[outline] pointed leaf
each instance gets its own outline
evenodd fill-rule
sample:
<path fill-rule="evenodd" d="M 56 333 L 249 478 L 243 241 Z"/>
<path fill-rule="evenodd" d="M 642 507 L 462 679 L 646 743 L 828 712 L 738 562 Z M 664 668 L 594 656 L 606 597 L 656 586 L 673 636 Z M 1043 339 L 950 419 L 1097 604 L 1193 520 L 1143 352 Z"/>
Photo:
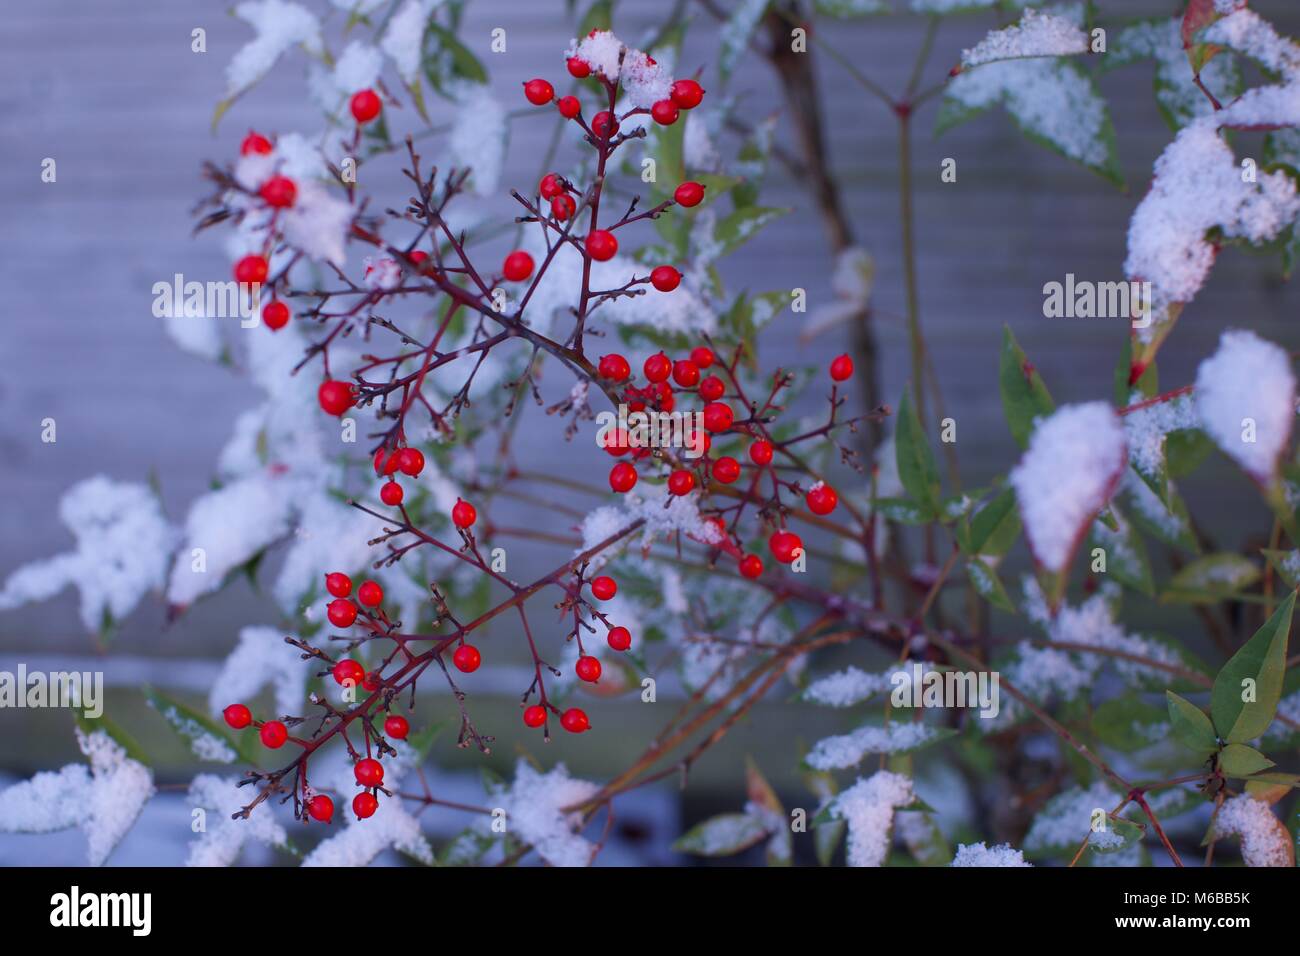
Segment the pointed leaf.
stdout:
<path fill-rule="evenodd" d="M 1022 449 L 1027 448 L 1035 418 L 1048 416 L 1056 407 L 1040 376 L 1019 345 L 1009 326 L 1005 326 L 999 368 L 999 385 L 1004 412 L 1013 436 Z"/>
<path fill-rule="evenodd" d="M 1226 664 L 1216 677 L 1212 692 L 1211 715 L 1219 735 L 1229 743 L 1245 742 L 1261 736 L 1273 720 L 1281 694 L 1286 668 L 1287 646 L 1295 603 L 1295 592 L 1291 592 L 1265 624 L 1256 633 Z"/>
<path fill-rule="evenodd" d="M 1193 704 L 1171 691 L 1166 691 L 1168 711 L 1171 723 L 1171 728 L 1176 739 L 1203 760 L 1217 749 L 1218 743 L 1214 727 L 1209 717 Z"/>

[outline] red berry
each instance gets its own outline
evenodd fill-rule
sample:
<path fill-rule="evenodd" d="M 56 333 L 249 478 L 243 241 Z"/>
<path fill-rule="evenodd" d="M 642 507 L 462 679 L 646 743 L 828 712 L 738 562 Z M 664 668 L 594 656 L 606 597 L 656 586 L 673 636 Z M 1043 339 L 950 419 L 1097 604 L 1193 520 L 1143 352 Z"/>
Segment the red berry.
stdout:
<path fill-rule="evenodd" d="M 631 644 L 631 636 L 630 631 L 625 627 L 619 626 L 610 629 L 607 635 L 607 642 L 610 648 L 616 651 L 625 651 L 629 649 Z"/>
<path fill-rule="evenodd" d="M 601 377 L 617 382 L 621 382 L 627 379 L 631 372 L 629 363 L 625 357 L 615 352 L 601 357 L 598 367 L 598 371 Z"/>
<path fill-rule="evenodd" d="M 627 454 L 630 450 L 628 433 L 622 429 L 612 429 L 604 434 L 601 441 L 606 452 L 615 458 Z"/>
<path fill-rule="evenodd" d="M 551 202 L 551 206 L 552 214 L 557 221 L 566 221 L 573 215 L 576 210 L 576 202 L 571 196 L 564 194 L 555 197 Z"/>
<path fill-rule="evenodd" d="M 502 270 L 504 278 L 509 281 L 516 282 L 525 280 L 532 274 L 534 267 L 534 261 L 530 254 L 521 250 L 517 250 L 510 253 L 504 261 Z"/>
<path fill-rule="evenodd" d="M 660 352 L 650 356 L 645 361 L 643 369 L 646 378 L 653 383 L 665 382 L 669 377 L 673 369 L 672 363 L 664 353 Z"/>
<path fill-rule="evenodd" d="M 774 533 L 769 540 L 769 546 L 775 558 L 781 563 L 787 564 L 793 561 L 802 550 L 802 542 L 798 535 L 784 530 Z"/>
<path fill-rule="evenodd" d="M 358 124 L 365 124 L 376 118 L 382 110 L 382 102 L 377 94 L 372 89 L 365 89 L 353 94 L 350 103 L 350 111 Z"/>
<path fill-rule="evenodd" d="M 346 658 L 337 662 L 332 669 L 332 674 L 337 684 L 341 686 L 359 686 L 366 676 L 363 666 L 353 659 Z"/>
<path fill-rule="evenodd" d="M 266 180 L 260 188 L 259 193 L 262 199 L 270 206 L 274 208 L 285 208 L 290 207 L 295 203 L 297 192 L 296 184 L 288 177 L 277 175 Z"/>
<path fill-rule="evenodd" d="M 331 624 L 339 628 L 348 628 L 355 622 L 357 615 L 357 608 L 349 599 L 336 599 L 327 606 L 327 616 Z"/>
<path fill-rule="evenodd" d="M 675 400 L 673 390 L 670 385 L 665 382 L 660 382 L 655 385 L 653 391 L 659 407 L 662 411 L 671 412 L 675 405 Z"/>
<path fill-rule="evenodd" d="M 850 356 L 846 354 L 842 354 L 834 359 L 830 366 L 830 374 L 834 381 L 844 381 L 850 378 L 853 374 L 854 368 L 854 364 Z"/>
<path fill-rule="evenodd" d="M 575 672 L 580 679 L 586 682 L 593 683 L 597 682 L 601 675 L 602 669 L 600 661 L 596 658 L 591 656 L 581 656 L 575 665 Z"/>
<path fill-rule="evenodd" d="M 284 327 L 290 319 L 290 311 L 286 304 L 278 300 L 274 300 L 265 306 L 262 313 L 263 324 L 274 331 Z"/>
<path fill-rule="evenodd" d="M 361 685 L 367 692 L 373 693 L 379 690 L 383 683 L 378 672 L 372 672 L 367 674 L 362 678 Z"/>
<path fill-rule="evenodd" d="M 559 99 L 556 104 L 558 110 L 563 117 L 567 119 L 572 119 L 578 116 L 581 111 L 581 104 L 577 97 L 571 95 L 567 95 Z"/>
<path fill-rule="evenodd" d="M 674 201 L 684 207 L 695 207 L 703 200 L 706 187 L 698 182 L 688 181 L 679 185 L 674 193 Z"/>
<path fill-rule="evenodd" d="M 681 273 L 673 267 L 668 265 L 661 265 L 652 270 L 650 280 L 655 289 L 661 292 L 670 292 L 677 288 L 681 280 Z"/>
<path fill-rule="evenodd" d="M 405 739 L 408 735 L 410 727 L 409 722 L 405 717 L 398 715 L 391 715 L 386 718 L 384 725 L 384 733 L 390 737 L 397 739 Z"/>
<path fill-rule="evenodd" d="M 810 510 L 816 515 L 825 515 L 831 513 L 838 504 L 838 496 L 833 488 L 823 483 L 819 483 L 806 494 L 806 501 Z"/>
<path fill-rule="evenodd" d="M 310 799 L 306 805 L 307 812 L 313 819 L 325 823 L 330 823 L 334 810 L 334 803 L 328 795 L 318 794 Z"/>
<path fill-rule="evenodd" d="M 463 644 L 454 651 L 453 662 L 458 669 L 465 673 L 471 673 L 478 669 L 481 663 L 481 654 L 473 645 Z"/>
<path fill-rule="evenodd" d="M 739 563 L 739 568 L 742 575 L 751 579 L 757 579 L 763 572 L 763 561 L 756 555 L 750 554 L 741 559 Z"/>
<path fill-rule="evenodd" d="M 477 516 L 476 508 L 471 504 L 458 498 L 457 503 L 453 506 L 452 513 L 452 518 L 455 525 L 459 528 L 463 529 L 469 527 L 475 523 Z"/>
<path fill-rule="evenodd" d="M 679 469 L 672 472 L 668 480 L 668 488 L 670 493 L 676 496 L 683 496 L 691 492 L 695 486 L 695 475 L 691 472 L 683 469 Z"/>
<path fill-rule="evenodd" d="M 615 136 L 619 129 L 619 123 L 616 117 L 609 111 L 600 111 L 593 116 L 591 123 L 591 129 L 597 138 L 601 140 Z"/>
<path fill-rule="evenodd" d="M 227 724 L 234 729 L 242 729 L 250 725 L 252 721 L 252 713 L 245 704 L 233 704 L 226 707 L 223 711 L 223 716 Z"/>
<path fill-rule="evenodd" d="M 388 481 L 381 487 L 380 494 L 381 501 L 387 505 L 395 507 L 402 503 L 404 496 L 404 492 L 402 486 L 395 481 Z"/>
<path fill-rule="evenodd" d="M 543 79 L 535 78 L 524 83 L 524 92 L 528 101 L 534 105 L 540 106 L 551 102 L 554 97 L 554 89 L 551 83 Z"/>
<path fill-rule="evenodd" d="M 671 90 L 672 102 L 681 109 L 689 110 L 699 105 L 705 92 L 698 82 L 688 79 L 674 81 Z"/>
<path fill-rule="evenodd" d="M 703 380 L 699 386 L 699 394 L 701 398 L 707 402 L 714 402 L 720 398 L 725 394 L 725 384 L 719 377 L 710 375 Z"/>
<path fill-rule="evenodd" d="M 378 805 L 378 801 L 374 794 L 363 791 L 354 797 L 352 803 L 352 808 L 358 819 L 365 819 L 371 817 L 377 811 Z"/>
<path fill-rule="evenodd" d="M 711 402 L 703 408 L 703 419 L 705 427 L 711 432 L 722 432 L 731 428 L 734 421 L 734 415 L 730 406 L 722 402 Z"/>
<path fill-rule="evenodd" d="M 597 261 L 606 261 L 612 258 L 618 251 L 618 241 L 611 232 L 597 229 L 589 234 L 586 241 L 586 249 L 591 258 Z"/>
<path fill-rule="evenodd" d="M 366 581 L 358 587 L 357 597 L 360 602 L 369 607 L 378 607 L 383 601 L 384 593 L 382 587 L 377 582 L 371 581 Z"/>
<path fill-rule="evenodd" d="M 396 452 L 390 454 L 382 447 L 376 451 L 373 462 L 376 475 L 390 476 L 396 472 L 398 468 L 398 458 Z"/>
<path fill-rule="evenodd" d="M 378 760 L 371 758 L 363 758 L 354 765 L 354 777 L 359 785 L 369 788 L 381 786 L 383 782 L 384 774 L 383 766 Z"/>
<path fill-rule="evenodd" d="M 665 126 L 673 125 L 679 117 L 679 110 L 676 104 L 670 99 L 656 101 L 651 107 L 651 115 L 656 123 Z"/>
<path fill-rule="evenodd" d="M 773 458 L 773 447 L 770 442 L 764 440 L 760 440 L 753 443 L 749 449 L 749 456 L 752 462 L 761 466 L 769 464 Z"/>
<path fill-rule="evenodd" d="M 534 705 L 525 709 L 523 716 L 523 720 L 526 726 L 533 728 L 541 727 L 546 721 L 546 712 L 545 708 L 539 705 Z"/>
<path fill-rule="evenodd" d="M 591 71 L 589 64 L 577 56 L 567 58 L 566 65 L 569 74 L 575 78 L 582 79 L 588 77 Z"/>
<path fill-rule="evenodd" d="M 637 482 L 638 476 L 636 469 L 633 465 L 627 462 L 619 462 L 612 467 L 609 477 L 609 482 L 613 492 L 624 493 L 631 490 Z"/>
<path fill-rule="evenodd" d="M 353 406 L 354 402 L 352 388 L 348 383 L 336 380 L 327 380 L 321 384 L 318 390 L 318 402 L 323 411 L 330 415 L 339 416 Z"/>
<path fill-rule="evenodd" d="M 565 190 L 560 177 L 555 173 L 549 173 L 541 179 L 539 186 L 539 194 L 543 199 L 550 200 L 564 193 Z"/>
<path fill-rule="evenodd" d="M 239 259 L 234 268 L 234 277 L 237 282 L 247 284 L 261 283 L 265 281 L 269 272 L 269 266 L 266 259 L 259 255 L 249 255 Z"/>
<path fill-rule="evenodd" d="M 259 154 L 264 155 L 271 153 L 273 149 L 272 143 L 265 137 L 251 130 L 241 143 L 240 151 L 241 155 Z"/>
<path fill-rule="evenodd" d="M 286 727 L 281 721 L 266 721 L 259 729 L 260 738 L 263 745 L 270 749 L 278 749 L 288 740 L 288 732 Z"/>
<path fill-rule="evenodd" d="M 724 484 L 731 484 L 739 478 L 741 470 L 738 462 L 733 457 L 725 456 L 720 458 L 714 463 L 712 471 L 714 479 Z"/>
<path fill-rule="evenodd" d="M 692 387 L 698 384 L 700 379 L 700 372 L 698 366 L 690 360 L 680 360 L 674 363 L 672 376 L 676 384 L 684 388 Z"/>
<path fill-rule="evenodd" d="M 429 257 L 428 253 L 427 253 L 422 250 L 413 250 L 408 255 L 408 259 L 414 264 L 418 266 L 425 262 Z"/>
<path fill-rule="evenodd" d="M 583 710 L 576 708 L 569 708 L 561 717 L 561 725 L 566 731 L 577 734 L 587 731 L 590 727 L 589 719 Z"/>
<path fill-rule="evenodd" d="M 334 572 L 326 575 L 326 589 L 333 596 L 337 598 L 346 598 L 351 594 L 352 586 L 352 582 L 349 576 L 339 572 Z"/>
<path fill-rule="evenodd" d="M 425 465 L 425 457 L 419 449 L 404 446 L 397 454 L 398 469 L 404 474 L 413 477 L 419 476 Z"/>
<path fill-rule="evenodd" d="M 600 576 L 591 580 L 590 585 L 593 596 L 602 601 L 609 600 L 614 597 L 617 592 L 617 583 L 612 577 L 606 576 Z"/>
<path fill-rule="evenodd" d="M 707 368 L 712 366 L 716 361 L 716 357 L 710 348 L 699 346 L 692 350 L 690 357 L 700 368 Z"/>

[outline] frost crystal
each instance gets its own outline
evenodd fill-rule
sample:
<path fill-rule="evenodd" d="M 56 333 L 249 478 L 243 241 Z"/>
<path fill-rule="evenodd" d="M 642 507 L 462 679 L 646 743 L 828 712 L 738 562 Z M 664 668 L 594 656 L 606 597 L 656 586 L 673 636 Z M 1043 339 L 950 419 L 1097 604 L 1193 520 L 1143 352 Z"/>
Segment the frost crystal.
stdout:
<path fill-rule="evenodd" d="M 1025 861 L 1022 852 L 1013 848 L 1008 844 L 1002 844 L 989 848 L 983 842 L 967 845 L 959 845 L 955 857 L 950 865 L 954 867 L 1009 867 L 1018 868 L 1031 867 L 1032 865 Z"/>
<path fill-rule="evenodd" d="M 565 813 L 563 808 L 586 801 L 600 790 L 597 784 L 570 777 L 564 765 L 559 763 L 548 773 L 540 772 L 522 758 L 516 766 L 515 780 L 508 788 L 499 789 L 494 795 L 506 813 L 507 824 L 516 838 L 533 847 L 548 865 L 569 867 L 590 865 L 595 846 L 576 832 L 581 825 L 581 813 Z"/>
<path fill-rule="evenodd" d="M 1296 384 L 1289 357 L 1283 349 L 1245 330 L 1228 330 L 1222 334 L 1218 351 L 1198 367 L 1195 391 L 1196 407 L 1206 431 L 1218 446 L 1259 482 L 1267 481 L 1275 474 L 1280 456 L 1288 443 L 1296 413 Z"/>
<path fill-rule="evenodd" d="M 1048 569 L 1056 573 L 1064 568 L 1088 522 L 1107 502 L 1121 476 L 1125 461 L 1125 434 L 1117 416 L 1107 403 L 1098 402 L 1063 406 L 1035 428 L 1026 453 L 1009 478 L 1015 488 L 1028 539 L 1035 556 Z"/>
<path fill-rule="evenodd" d="M 856 867 L 877 867 L 883 864 L 890 845 L 890 837 L 895 810 L 912 804 L 915 799 L 911 780 L 907 777 L 882 769 L 869 778 L 859 780 L 851 787 L 836 796 L 828 807 L 833 817 L 847 821 L 849 831 L 847 851 L 848 865 Z"/>

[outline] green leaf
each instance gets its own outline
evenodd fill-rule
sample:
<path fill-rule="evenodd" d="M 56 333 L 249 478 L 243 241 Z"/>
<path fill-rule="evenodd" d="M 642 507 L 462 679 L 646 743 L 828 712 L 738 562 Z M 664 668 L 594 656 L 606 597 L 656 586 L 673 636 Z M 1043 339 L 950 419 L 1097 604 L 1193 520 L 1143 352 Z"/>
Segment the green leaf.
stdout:
<path fill-rule="evenodd" d="M 1143 827 L 1123 817 L 1107 817 L 1107 833 L 1114 835 L 1108 839 L 1095 831 L 1090 833 L 1089 845 L 1093 852 L 1104 855 L 1121 852 L 1141 840 L 1144 833 Z M 1112 838 L 1118 836 L 1118 841 Z"/>
<path fill-rule="evenodd" d="M 1103 515 L 1108 514 L 1114 519 L 1115 528 L 1111 528 L 1100 518 L 1092 524 L 1089 536 L 1089 548 L 1102 548 L 1106 559 L 1105 570 L 1123 585 L 1150 597 L 1155 597 L 1155 584 L 1146 549 L 1142 539 L 1113 504 Z"/>
<path fill-rule="evenodd" d="M 768 835 L 768 829 L 762 820 L 753 815 L 741 813 L 732 813 L 716 816 L 698 824 L 672 844 L 672 849 L 677 852 L 709 857 L 728 856 L 741 852 L 755 845 Z"/>
<path fill-rule="evenodd" d="M 145 684 L 142 690 L 148 704 L 160 714 L 178 735 L 185 739 L 192 752 L 202 760 L 221 763 L 232 763 L 237 757 L 248 763 L 256 763 L 259 749 L 254 743 L 257 734 L 244 733 L 235 738 L 205 715 L 190 708 L 168 695 Z"/>
<path fill-rule="evenodd" d="M 970 521 L 968 548 L 970 554 L 1001 557 L 1008 552 L 1018 537 L 1022 527 L 1014 489 L 1009 486 L 978 511 Z"/>
<path fill-rule="evenodd" d="M 78 728 L 87 735 L 99 732 L 104 732 L 125 751 L 128 757 L 147 766 L 149 762 L 139 744 L 117 724 L 104 715 L 94 719 L 86 717 L 82 710 L 74 710 L 74 719 Z"/>
<path fill-rule="evenodd" d="M 1227 662 L 1214 681 L 1211 700 L 1211 717 L 1221 738 L 1229 743 L 1245 742 L 1261 736 L 1271 723 L 1275 714 L 1285 676 L 1287 647 L 1295 601 L 1295 592 L 1291 592 L 1268 620 L 1244 646 Z M 1244 701 L 1242 696 L 1251 696 L 1252 700 Z"/>
<path fill-rule="evenodd" d="M 1170 581 L 1160 600 L 1166 603 L 1215 603 L 1240 594 L 1257 582 L 1261 576 L 1261 570 L 1255 563 L 1234 552 L 1224 552 L 1206 556 L 1182 568 Z"/>
<path fill-rule="evenodd" d="M 1091 724 L 1094 734 L 1105 745 L 1124 752 L 1133 752 L 1151 745 L 1154 741 L 1151 730 L 1155 725 L 1164 723 L 1167 717 L 1164 711 L 1143 701 L 1134 694 L 1128 694 L 1105 702 L 1093 711 Z"/>
<path fill-rule="evenodd" d="M 883 0 L 814 0 L 814 8 L 817 13 L 842 19 L 881 14 L 887 14 L 892 12 L 890 6 Z"/>
<path fill-rule="evenodd" d="M 995 606 L 1012 614 L 1016 614 L 1016 608 L 994 568 L 984 558 L 970 555 L 967 559 L 966 568 L 968 577 L 978 594 Z"/>
<path fill-rule="evenodd" d="M 1230 777 L 1247 777 L 1276 765 L 1259 751 L 1247 745 L 1239 743 L 1230 743 L 1224 747 L 1219 756 L 1219 767 Z"/>
<path fill-rule="evenodd" d="M 747 206 L 736 210 L 724 218 L 717 224 L 714 234 L 714 240 L 721 245 L 716 257 L 720 258 L 730 253 L 753 237 L 767 224 L 789 213 L 791 209 L 771 207 Z"/>
<path fill-rule="evenodd" d="M 1022 449 L 1028 447 L 1029 438 L 1033 430 L 1035 418 L 1048 416 L 1054 411 L 1055 405 L 1041 377 L 1017 342 L 1009 326 L 1005 326 L 999 368 L 999 385 L 1004 412 L 1013 437 Z"/>
<path fill-rule="evenodd" d="M 1263 549 L 1262 553 L 1288 588 L 1294 590 L 1300 583 L 1300 551 L 1286 551 Z"/>
<path fill-rule="evenodd" d="M 422 69 L 433 89 L 443 96 L 450 96 L 449 83 L 452 79 L 464 79 L 479 83 L 487 83 L 489 78 L 486 70 L 476 56 L 448 29 L 431 20 L 426 25 L 422 49 Z"/>
<path fill-rule="evenodd" d="M 579 25 L 577 33 L 578 37 L 584 37 L 593 30 L 610 30 L 612 26 L 612 18 L 613 4 L 612 0 L 595 0 L 587 10 Z"/>
<path fill-rule="evenodd" d="M 473 866 L 488 852 L 496 841 L 496 834 L 471 827 L 461 832 L 439 851 L 436 858 L 436 866 Z"/>
<path fill-rule="evenodd" d="M 1165 691 L 1172 732 L 1177 740 L 1203 761 L 1218 748 L 1218 739 L 1210 719 L 1204 712 L 1182 697 L 1170 691 Z"/>
<path fill-rule="evenodd" d="M 938 513 L 940 502 L 940 481 L 935 458 L 910 397 L 910 389 L 906 389 L 900 401 L 895 437 L 896 460 L 901 482 L 911 498 L 920 504 L 932 516 Z"/>
<path fill-rule="evenodd" d="M 908 525 L 919 526 L 927 524 L 934 520 L 934 514 L 916 503 L 908 499 L 892 498 L 881 498 L 876 500 L 876 512 L 888 520 Z"/>
<path fill-rule="evenodd" d="M 772 0 L 741 0 L 721 29 L 721 47 L 719 57 L 719 70 L 724 82 L 738 63 L 769 6 Z"/>

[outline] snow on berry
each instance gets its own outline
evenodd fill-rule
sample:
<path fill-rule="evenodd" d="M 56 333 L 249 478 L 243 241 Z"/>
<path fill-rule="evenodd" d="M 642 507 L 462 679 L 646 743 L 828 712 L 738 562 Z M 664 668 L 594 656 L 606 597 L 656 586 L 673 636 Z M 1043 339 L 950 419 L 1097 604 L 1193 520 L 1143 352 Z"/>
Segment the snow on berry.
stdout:
<path fill-rule="evenodd" d="M 966 845 L 959 845 L 953 860 L 950 865 L 954 867 L 1010 867 L 1017 868 L 1030 867 L 1033 865 L 1025 861 L 1022 851 L 1012 848 L 1008 843 L 989 847 L 983 842 Z"/>
<path fill-rule="evenodd" d="M 827 808 L 833 817 L 847 821 L 849 833 L 848 837 L 847 862 L 852 867 L 877 867 L 883 864 L 889 849 L 895 810 L 911 805 L 916 800 L 910 778 L 882 769 L 868 778 L 861 778 L 853 785 L 834 797 Z"/>
<path fill-rule="evenodd" d="M 1025 454 L 1009 477 L 1018 499 L 1028 541 L 1037 559 L 1049 570 L 1057 573 L 1066 566 L 1089 522 L 1108 501 L 1121 476 L 1126 458 L 1124 429 L 1114 411 L 1103 402 L 1063 406 L 1036 426 Z"/>
<path fill-rule="evenodd" d="M 1267 482 L 1275 475 L 1280 457 L 1288 444 L 1296 412 L 1296 383 L 1287 352 L 1247 330 L 1227 330 L 1221 337 L 1218 351 L 1199 365 L 1194 394 L 1196 409 L 1205 430 L 1218 446 L 1259 482 Z"/>
<path fill-rule="evenodd" d="M 580 835 L 583 814 L 576 812 L 565 813 L 563 808 L 582 803 L 600 790 L 597 784 L 571 777 L 563 763 L 544 773 L 536 769 L 527 760 L 521 759 L 517 762 L 514 781 L 508 786 L 498 786 L 492 794 L 498 805 L 506 811 L 506 821 L 514 838 L 533 847 L 542 859 L 550 866 L 569 867 L 590 865 L 596 846 Z"/>

